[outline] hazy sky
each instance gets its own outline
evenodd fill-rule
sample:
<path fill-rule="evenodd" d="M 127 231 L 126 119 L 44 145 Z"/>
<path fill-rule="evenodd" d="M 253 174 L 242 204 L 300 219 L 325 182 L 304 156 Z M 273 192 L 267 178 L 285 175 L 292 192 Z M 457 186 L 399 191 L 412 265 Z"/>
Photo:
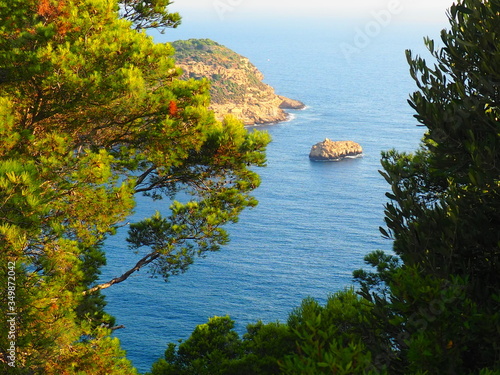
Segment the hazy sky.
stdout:
<path fill-rule="evenodd" d="M 454 0 L 176 0 L 170 9 L 179 12 L 186 18 L 202 18 L 207 21 L 232 21 L 240 19 L 255 17 L 262 18 L 278 18 L 282 19 L 288 17 L 309 19 L 347 19 L 354 18 L 361 19 L 373 17 L 374 13 L 383 14 L 387 11 L 391 12 L 391 20 L 397 22 L 427 23 L 432 22 L 442 22 L 446 20 L 445 13 Z"/>

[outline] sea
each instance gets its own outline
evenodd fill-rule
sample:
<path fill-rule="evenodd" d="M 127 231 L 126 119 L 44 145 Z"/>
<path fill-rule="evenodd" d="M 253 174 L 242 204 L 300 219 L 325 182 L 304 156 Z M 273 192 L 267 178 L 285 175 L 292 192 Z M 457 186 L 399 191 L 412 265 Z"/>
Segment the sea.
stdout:
<path fill-rule="evenodd" d="M 147 372 L 155 361 L 163 355 L 168 343 L 186 339 L 197 325 L 205 323 L 212 316 L 230 316 L 236 323 L 236 330 L 242 335 L 248 323 L 286 321 L 289 314 L 305 297 L 313 297 L 322 303 L 334 292 L 355 286 L 352 276 L 353 269 L 367 268 L 363 261 L 364 255 L 376 250 L 391 251 L 392 241 L 382 238 L 379 227 L 384 225 L 384 205 L 389 187 L 379 172 L 382 151 L 394 148 L 402 152 L 412 152 L 418 148 L 426 128 L 419 126 L 407 101 L 416 86 L 410 75 L 405 55 L 406 48 L 425 56 L 424 36 L 439 37 L 440 25 L 418 24 L 406 25 L 381 23 L 369 16 L 352 23 L 343 20 L 300 23 L 283 21 L 258 24 L 254 21 L 243 22 L 185 23 L 179 29 L 153 35 L 156 43 L 195 38 L 210 38 L 249 58 L 277 93 L 304 102 L 307 108 L 289 112 L 289 121 L 248 128 L 268 132 L 272 138 L 267 150 L 267 167 L 255 169 L 261 176 L 261 186 L 253 192 L 260 205 L 242 213 L 239 222 L 226 227 L 232 240 L 220 250 L 196 261 L 185 274 L 173 277 L 167 282 L 142 270 L 124 282 L 105 290 L 107 309 L 124 328 L 113 332 L 139 372 Z M 105 245 L 108 263 L 100 277 L 104 281 L 120 275 L 133 266 L 140 256 L 127 248 L 125 240 L 127 229 L 126 224 Z M 363 157 L 337 162 L 311 162 L 308 157 L 311 146 L 325 139 L 355 141 L 363 147 Z M 169 201 L 153 201 L 140 196 L 135 212 L 127 222 L 135 222 L 157 211 L 168 213 Z"/>

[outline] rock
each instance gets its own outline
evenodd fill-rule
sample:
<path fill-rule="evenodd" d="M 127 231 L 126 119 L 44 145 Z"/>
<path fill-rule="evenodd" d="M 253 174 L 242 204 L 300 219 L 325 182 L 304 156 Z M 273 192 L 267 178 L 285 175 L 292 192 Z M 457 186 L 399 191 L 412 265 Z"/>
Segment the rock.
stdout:
<path fill-rule="evenodd" d="M 305 108 L 305 104 L 297 100 L 292 99 L 288 98 L 278 95 L 278 96 L 282 101 L 282 102 L 279 107 L 282 109 L 291 109 L 298 110 L 303 109 Z"/>
<path fill-rule="evenodd" d="M 247 125 L 274 123 L 288 120 L 288 115 L 283 109 L 300 109 L 305 107 L 303 103 L 277 95 L 272 87 L 263 82 L 264 76 L 249 60 L 226 47 L 208 39 L 191 39 L 184 41 L 178 41 L 171 43 L 176 51 L 175 57 L 176 63 L 184 72 L 183 77 L 198 79 L 207 78 L 211 83 L 211 102 L 210 107 L 220 121 L 225 115 L 230 114 L 240 119 Z"/>
<path fill-rule="evenodd" d="M 338 161 L 347 158 L 359 157 L 363 152 L 362 148 L 359 144 L 352 141 L 333 141 L 327 138 L 322 142 L 320 142 L 312 146 L 309 158 L 314 161 Z"/>

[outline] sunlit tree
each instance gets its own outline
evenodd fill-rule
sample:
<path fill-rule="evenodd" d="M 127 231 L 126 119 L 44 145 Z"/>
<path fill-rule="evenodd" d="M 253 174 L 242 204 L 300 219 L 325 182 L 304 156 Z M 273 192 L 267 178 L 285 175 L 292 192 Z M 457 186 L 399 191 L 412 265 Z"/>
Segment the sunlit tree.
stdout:
<path fill-rule="evenodd" d="M 104 302 L 99 290 L 126 279 L 132 273 L 146 266 L 166 277 L 186 270 L 196 256 L 217 249 L 228 240 L 222 224 L 236 221 L 241 210 L 257 203 L 249 193 L 260 184 L 258 176 L 250 167 L 264 165 L 264 149 L 269 140 L 267 135 L 259 132 L 248 133 L 238 121 L 231 119 L 219 124 L 208 109 L 207 81 L 183 81 L 172 57 L 173 51 L 169 44 L 156 44 L 140 29 L 158 26 L 175 26 L 179 19 L 164 9 L 168 1 L 140 2 L 105 0 L 57 1 L 47 0 L 0 1 L 0 249 L 2 281 L 13 280 L 12 290 L 1 288 L 2 311 L 11 311 L 15 319 L 14 340 L 7 339 L 11 326 L 2 321 L 0 336 L 0 372 L 57 374 L 84 373 L 135 374 L 116 340 L 108 337 L 113 320 L 103 312 Z M 166 198 L 162 212 L 131 226 L 129 243 L 140 252 L 140 259 L 122 276 L 105 283 L 97 283 L 100 268 L 105 262 L 102 244 L 133 211 L 136 194 L 147 194 L 156 199 Z M 9 359 L 11 342 L 15 344 L 15 362 Z M 183 192 L 183 204 L 175 201 L 177 192 Z"/>

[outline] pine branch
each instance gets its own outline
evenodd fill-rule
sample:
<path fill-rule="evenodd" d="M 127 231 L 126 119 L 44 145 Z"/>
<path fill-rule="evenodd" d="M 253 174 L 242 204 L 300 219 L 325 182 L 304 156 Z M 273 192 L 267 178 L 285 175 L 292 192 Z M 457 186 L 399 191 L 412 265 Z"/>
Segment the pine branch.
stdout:
<path fill-rule="evenodd" d="M 156 166 L 152 166 L 154 167 L 151 167 L 138 177 L 135 184 L 136 188 L 136 193 L 137 191 L 137 186 L 138 186 L 143 183 L 146 178 L 156 169 Z"/>
<path fill-rule="evenodd" d="M 120 276 L 112 279 L 108 282 L 97 285 L 83 292 L 83 295 L 87 295 L 95 292 L 100 290 L 108 288 L 115 284 L 122 282 L 129 278 L 132 274 L 138 271 L 142 268 L 150 264 L 160 256 L 160 253 L 155 251 L 147 255 L 138 261 L 135 266 Z"/>

